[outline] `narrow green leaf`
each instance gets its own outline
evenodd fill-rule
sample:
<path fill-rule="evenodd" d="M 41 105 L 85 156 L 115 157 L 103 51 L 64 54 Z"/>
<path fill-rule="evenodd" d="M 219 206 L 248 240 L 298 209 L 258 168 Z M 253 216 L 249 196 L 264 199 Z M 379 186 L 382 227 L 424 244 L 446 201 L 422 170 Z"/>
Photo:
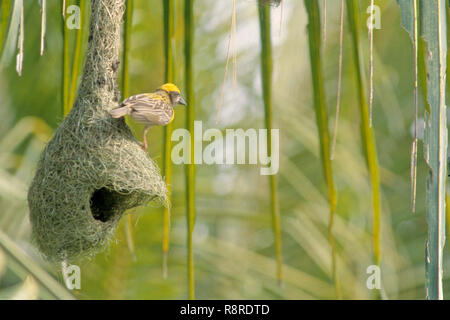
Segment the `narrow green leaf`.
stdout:
<path fill-rule="evenodd" d="M 124 17 L 123 43 L 122 60 L 122 86 L 121 90 L 122 94 L 124 100 L 129 96 L 130 92 L 129 91 L 129 59 L 130 49 L 131 31 L 133 12 L 134 4 L 134 0 L 126 0 L 126 7 Z"/>
<path fill-rule="evenodd" d="M 164 44 L 165 66 L 165 82 L 173 82 L 174 78 L 174 60 L 173 62 L 174 50 L 173 46 L 174 38 L 174 0 L 163 0 L 164 33 Z M 164 127 L 164 149 L 163 153 L 164 171 L 165 179 L 168 191 L 168 197 L 169 203 L 171 198 L 171 190 L 172 170 L 171 153 L 172 145 L 171 136 L 174 124 L 170 123 Z M 162 247 L 163 255 L 163 273 L 164 277 L 167 277 L 167 257 L 169 248 L 170 236 L 170 206 L 165 206 L 163 210 L 163 243 Z"/>
<path fill-rule="evenodd" d="M 10 18 L 8 30 L 2 48 L 0 60 L 0 70 L 4 68 L 8 64 L 9 64 L 13 57 L 17 47 L 21 21 L 23 9 L 23 0 L 15 0 L 14 4 Z M 2 20 L 2 27 L 5 33 L 6 28 L 3 24 L 7 24 L 7 21 Z M 2 12 L 2 18 L 4 13 L 6 17 L 6 12 Z M 5 5 L 5 11 L 9 9 Z"/>
<path fill-rule="evenodd" d="M 373 117 L 373 101 L 374 87 L 373 83 L 374 73 L 374 63 L 373 54 L 374 50 L 373 46 L 374 38 L 374 29 L 375 29 L 373 25 L 368 26 L 369 50 L 369 123 L 370 127 L 372 127 Z M 370 0 L 370 11 L 373 12 L 374 8 L 374 0 Z"/>
<path fill-rule="evenodd" d="M 16 57 L 16 70 L 19 76 L 23 75 L 22 74 L 23 67 L 24 53 L 24 39 L 25 35 L 24 30 L 25 32 L 24 19 L 24 7 L 22 4 L 20 15 L 19 33 L 18 40 L 18 46 L 17 44 L 18 49 L 18 53 Z"/>
<path fill-rule="evenodd" d="M 418 77 L 419 73 L 418 68 L 418 6 L 418 0 L 397 0 L 401 9 L 401 19 L 402 25 L 409 34 L 413 44 L 414 54 L 414 94 L 415 114 L 414 133 L 414 137 L 411 149 L 411 203 L 412 211 L 415 212 L 417 175 L 417 163 L 418 131 Z"/>
<path fill-rule="evenodd" d="M 326 46 L 327 34 L 327 0 L 322 0 L 322 9 L 323 13 L 322 18 L 322 36 L 323 48 L 327 47 Z"/>
<path fill-rule="evenodd" d="M 421 32 L 424 39 L 428 44 L 426 65 L 427 73 L 427 98 L 430 109 L 425 114 L 424 149 L 425 158 L 430 170 L 427 180 L 426 201 L 428 229 L 428 237 L 426 247 L 426 293 L 428 299 L 443 299 L 442 288 L 442 269 L 443 249 L 445 242 L 445 192 L 447 173 L 447 136 L 445 94 L 446 58 L 447 52 L 446 5 L 444 0 L 420 0 L 420 10 Z"/>
<path fill-rule="evenodd" d="M 404 29 L 408 32 L 410 36 L 412 41 L 414 41 L 416 33 L 415 30 L 415 4 L 418 0 L 397 0 L 401 10 L 401 23 Z"/>
<path fill-rule="evenodd" d="M 340 108 L 341 97 L 342 75 L 343 46 L 344 22 L 344 0 L 340 0 L 340 26 L 339 45 L 338 68 L 337 92 L 336 97 L 336 105 L 335 120 L 333 136 L 330 155 L 330 160 L 334 160 L 335 149 L 337 140 L 339 120 Z"/>
<path fill-rule="evenodd" d="M 86 0 L 78 0 L 77 4 L 80 9 L 80 29 L 77 30 L 74 52 L 72 67 L 71 75 L 70 88 L 68 102 L 70 108 L 72 107 L 75 100 L 78 81 L 79 76 L 83 58 L 82 51 L 82 40 L 85 23 L 85 16 Z"/>
<path fill-rule="evenodd" d="M 269 157 L 272 153 L 271 146 L 272 135 L 271 137 L 272 121 L 272 55 L 271 32 L 271 23 L 270 19 L 271 15 L 271 7 L 264 5 L 264 0 L 259 0 L 259 4 L 258 8 L 259 14 L 260 33 L 261 41 L 261 70 L 262 80 L 263 98 L 265 110 L 265 124 L 268 131 L 267 136 L 267 147 Z M 280 284 L 283 278 L 282 267 L 281 239 L 280 222 L 280 217 L 278 204 L 277 183 L 277 175 L 270 175 L 270 195 L 271 209 L 275 239 L 275 244 L 277 264 L 277 277 Z"/>
<path fill-rule="evenodd" d="M 328 198 L 330 211 L 329 224 L 329 239 L 331 248 L 332 262 L 332 277 L 335 284 L 336 294 L 339 299 L 342 297 L 339 280 L 337 275 L 336 260 L 336 253 L 335 242 L 333 232 L 333 228 L 334 216 L 336 211 L 337 195 L 333 178 L 330 156 L 330 141 L 328 127 L 328 122 L 327 109 L 325 103 L 325 98 L 321 58 L 321 27 L 319 7 L 317 0 L 306 0 L 304 1 L 308 16 L 308 30 L 311 70 L 314 95 L 314 105 L 317 125 L 319 133 L 320 149 L 321 158 L 326 182 L 328 189 Z"/>
<path fill-rule="evenodd" d="M 66 24 L 65 17 L 63 14 L 62 19 L 62 34 L 63 38 L 62 59 L 62 75 L 61 79 L 62 101 L 62 113 L 65 117 L 69 112 L 71 108 L 71 105 L 69 105 L 69 88 L 70 82 L 69 59 L 69 30 Z M 64 11 L 65 4 L 63 2 L 63 9 Z"/>
<path fill-rule="evenodd" d="M 380 216 L 381 212 L 380 199 L 380 185 L 379 168 L 374 133 L 373 129 L 370 125 L 369 109 L 367 104 L 365 87 L 362 72 L 363 61 L 360 52 L 359 19 L 358 0 L 347 0 L 347 9 L 350 28 L 352 35 L 352 41 L 355 67 L 356 71 L 356 82 L 359 104 L 361 120 L 361 132 L 365 156 L 369 172 L 372 189 L 373 223 L 373 251 L 375 264 L 379 265 L 380 261 Z"/>
<path fill-rule="evenodd" d="M 45 43 L 46 25 L 46 13 L 47 1 L 45 0 L 41 0 L 41 34 L 40 51 L 40 55 L 43 55 L 45 47 Z"/>
<path fill-rule="evenodd" d="M 131 32 L 133 12 L 134 4 L 134 0 L 126 0 L 126 6 L 124 16 L 123 44 L 122 59 L 123 66 L 122 69 L 122 77 L 121 86 L 122 98 L 125 99 L 129 96 L 129 60 L 130 48 Z M 130 214 L 126 214 L 124 222 L 127 244 L 129 250 L 134 260 L 135 258 L 135 249 L 134 244 L 132 223 Z M 78 39 L 79 34 L 77 34 L 77 43 Z"/>
<path fill-rule="evenodd" d="M 419 87 L 421 90 L 423 101 L 423 103 L 427 112 L 430 112 L 430 107 L 427 98 L 428 95 L 427 90 L 427 86 L 426 61 L 426 44 L 425 39 L 424 41 L 422 37 L 419 37 L 418 42 L 418 71 L 419 83 Z M 418 22 L 419 26 L 419 31 L 420 29 L 420 18 Z M 419 7 L 420 9 L 420 4 Z"/>
<path fill-rule="evenodd" d="M 185 78 L 186 98 L 188 103 L 186 121 L 186 127 L 190 133 L 190 144 L 191 148 L 190 157 L 190 162 L 185 166 L 186 182 L 186 195 L 187 217 L 187 222 L 188 228 L 187 232 L 188 254 L 188 278 L 189 298 L 194 300 L 195 296 L 194 267 L 193 236 L 196 215 L 195 206 L 195 165 L 193 148 L 194 144 L 194 131 L 195 109 L 193 78 L 193 54 L 194 28 L 193 1 L 189 0 L 185 0 L 185 13 L 184 11 L 185 26 Z"/>

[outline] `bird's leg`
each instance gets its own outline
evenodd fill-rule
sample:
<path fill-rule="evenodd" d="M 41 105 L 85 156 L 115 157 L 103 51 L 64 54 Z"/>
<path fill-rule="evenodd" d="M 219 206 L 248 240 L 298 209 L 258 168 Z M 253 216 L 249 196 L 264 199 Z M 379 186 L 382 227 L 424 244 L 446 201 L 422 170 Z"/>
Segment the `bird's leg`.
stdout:
<path fill-rule="evenodd" d="M 147 136 L 146 138 L 147 133 L 150 128 L 148 125 L 147 128 L 146 126 L 143 132 L 143 143 L 142 147 L 144 151 L 147 151 Z"/>

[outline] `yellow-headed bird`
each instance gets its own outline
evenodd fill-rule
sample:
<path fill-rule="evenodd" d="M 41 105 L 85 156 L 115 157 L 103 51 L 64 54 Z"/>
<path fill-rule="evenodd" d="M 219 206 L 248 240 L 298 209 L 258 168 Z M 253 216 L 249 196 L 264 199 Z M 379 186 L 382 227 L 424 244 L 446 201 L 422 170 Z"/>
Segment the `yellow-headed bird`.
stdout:
<path fill-rule="evenodd" d="M 179 104 L 187 106 L 186 101 L 182 98 L 181 93 L 178 87 L 171 83 L 166 83 L 160 87 L 153 93 L 145 93 L 132 96 L 123 101 L 119 107 L 114 109 L 109 112 L 113 118 L 120 118 L 126 115 L 129 115 L 136 121 L 146 126 L 143 132 L 143 149 L 147 151 L 147 142 L 146 135 L 148 131 L 152 126 L 165 125 L 169 124 L 174 118 L 174 111 L 173 107 Z"/>

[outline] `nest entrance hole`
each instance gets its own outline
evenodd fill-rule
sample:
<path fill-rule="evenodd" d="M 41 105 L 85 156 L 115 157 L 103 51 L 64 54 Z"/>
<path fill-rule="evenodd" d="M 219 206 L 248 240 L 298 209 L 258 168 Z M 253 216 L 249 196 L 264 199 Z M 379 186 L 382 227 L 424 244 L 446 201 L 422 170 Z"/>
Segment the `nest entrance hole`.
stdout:
<path fill-rule="evenodd" d="M 90 207 L 93 217 L 97 220 L 102 222 L 106 222 L 110 220 L 114 215 L 120 213 L 120 208 L 123 208 L 123 205 L 126 200 L 127 196 L 111 190 L 105 187 L 103 187 L 94 191 L 90 199 Z"/>

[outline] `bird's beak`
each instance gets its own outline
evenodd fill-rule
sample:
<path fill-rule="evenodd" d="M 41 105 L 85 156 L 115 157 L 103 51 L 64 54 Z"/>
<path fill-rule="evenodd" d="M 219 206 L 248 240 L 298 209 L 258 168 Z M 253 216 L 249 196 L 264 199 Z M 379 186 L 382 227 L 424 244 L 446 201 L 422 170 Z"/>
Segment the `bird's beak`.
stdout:
<path fill-rule="evenodd" d="M 179 101 L 178 99 L 178 104 L 180 104 L 186 106 L 187 106 L 187 102 L 183 99 L 184 98 L 180 96 Z"/>

